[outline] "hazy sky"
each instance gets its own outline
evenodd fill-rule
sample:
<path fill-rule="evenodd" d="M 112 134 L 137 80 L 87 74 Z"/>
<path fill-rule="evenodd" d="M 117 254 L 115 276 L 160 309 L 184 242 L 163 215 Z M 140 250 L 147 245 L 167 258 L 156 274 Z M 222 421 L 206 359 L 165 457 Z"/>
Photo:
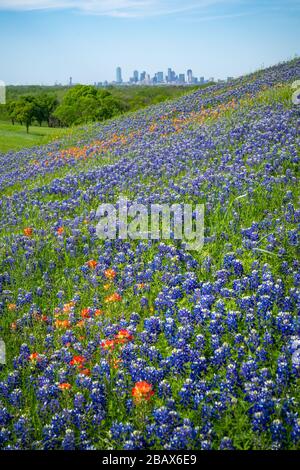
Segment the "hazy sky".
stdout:
<path fill-rule="evenodd" d="M 157 71 L 166 71 L 170 66 L 178 73 L 184 72 L 191 67 L 195 76 L 222 78 L 229 76 L 236 76 L 253 71 L 263 65 L 267 66 L 292 57 L 300 51 L 300 0 L 27 0 L 0 0 L 0 79 L 9 84 L 26 84 L 37 83 L 52 84 L 56 81 L 67 84 L 70 75 L 74 82 L 88 83 L 115 79 L 116 66 L 122 66 L 123 79 L 127 80 L 134 69 L 147 71 L 152 75 Z"/>

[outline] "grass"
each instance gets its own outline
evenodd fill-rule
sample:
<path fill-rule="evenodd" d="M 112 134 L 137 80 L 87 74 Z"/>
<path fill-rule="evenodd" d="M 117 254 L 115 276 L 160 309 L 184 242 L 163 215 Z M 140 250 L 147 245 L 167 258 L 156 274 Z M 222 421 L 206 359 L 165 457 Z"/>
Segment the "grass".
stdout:
<path fill-rule="evenodd" d="M 0 121 L 0 153 L 5 153 L 11 151 L 15 151 L 34 146 L 44 144 L 62 137 L 70 131 L 66 129 L 34 126 L 29 128 L 29 134 L 26 133 L 26 127 L 17 124 L 13 125 L 10 122 Z"/>

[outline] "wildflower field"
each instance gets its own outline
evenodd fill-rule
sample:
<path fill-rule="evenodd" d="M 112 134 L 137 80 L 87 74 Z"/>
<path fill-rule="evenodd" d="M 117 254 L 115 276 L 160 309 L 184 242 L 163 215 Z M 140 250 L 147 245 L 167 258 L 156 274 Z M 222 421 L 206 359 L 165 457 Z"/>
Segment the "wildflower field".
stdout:
<path fill-rule="evenodd" d="M 299 231 L 299 106 L 293 105 L 291 84 L 300 77 L 300 60 L 296 59 L 232 81 L 212 86 L 104 123 L 85 127 L 49 145 L 0 155 L 0 335 L 6 346 L 6 363 L 0 366 L 0 449 L 300 449 L 300 290 Z M 202 203 L 205 207 L 205 242 L 201 252 L 187 251 L 179 240 L 99 240 L 96 233 L 96 211 L 100 203 L 114 203 L 120 194 L 140 203 Z"/>

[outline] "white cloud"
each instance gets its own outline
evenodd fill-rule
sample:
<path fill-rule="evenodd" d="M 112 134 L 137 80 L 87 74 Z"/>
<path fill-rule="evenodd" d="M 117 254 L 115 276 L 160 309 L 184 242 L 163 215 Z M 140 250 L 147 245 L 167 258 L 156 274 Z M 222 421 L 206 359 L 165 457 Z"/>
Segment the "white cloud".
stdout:
<path fill-rule="evenodd" d="M 43 10 L 56 9 L 70 9 L 84 13 L 106 16 L 123 17 L 140 17 L 164 15 L 191 11 L 200 12 L 203 8 L 214 5 L 234 3 L 234 0 L 186 0 L 185 2 L 181 0 L 0 0 L 0 10 L 21 11 Z"/>

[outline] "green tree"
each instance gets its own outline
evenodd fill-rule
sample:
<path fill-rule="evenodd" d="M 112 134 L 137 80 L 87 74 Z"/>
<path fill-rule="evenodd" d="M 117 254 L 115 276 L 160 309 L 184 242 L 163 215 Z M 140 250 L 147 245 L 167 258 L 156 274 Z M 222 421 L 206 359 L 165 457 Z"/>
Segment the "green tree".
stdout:
<path fill-rule="evenodd" d="M 16 109 L 17 101 L 12 101 L 7 104 L 7 111 L 13 125 L 15 124 L 16 118 Z"/>
<path fill-rule="evenodd" d="M 110 95 L 111 96 L 107 96 L 101 100 L 100 101 L 100 107 L 99 107 L 97 112 L 97 116 L 96 116 L 99 121 L 109 119 L 126 111 L 127 109 L 126 105 L 121 100 Z"/>
<path fill-rule="evenodd" d="M 53 95 L 45 93 L 41 93 L 35 98 L 36 106 L 37 106 L 36 113 L 36 119 L 40 126 L 41 126 L 43 121 L 47 122 L 48 126 L 50 126 L 50 120 L 51 116 L 58 105 L 58 101 L 55 95 Z"/>
<path fill-rule="evenodd" d="M 17 109 L 16 120 L 22 124 L 24 123 L 25 124 L 27 133 L 29 132 L 29 126 L 33 124 L 32 123 L 35 117 L 36 111 L 36 106 L 34 102 L 24 101 L 23 103 L 19 103 L 17 107 Z"/>
<path fill-rule="evenodd" d="M 87 85 L 77 85 L 68 91 L 64 97 L 62 103 L 57 108 L 53 114 L 55 118 L 59 119 L 62 124 L 68 126 L 72 125 L 105 120 L 123 112 L 127 109 L 124 103 L 121 99 L 113 97 L 109 91 L 105 90 L 97 90 L 95 87 Z"/>

